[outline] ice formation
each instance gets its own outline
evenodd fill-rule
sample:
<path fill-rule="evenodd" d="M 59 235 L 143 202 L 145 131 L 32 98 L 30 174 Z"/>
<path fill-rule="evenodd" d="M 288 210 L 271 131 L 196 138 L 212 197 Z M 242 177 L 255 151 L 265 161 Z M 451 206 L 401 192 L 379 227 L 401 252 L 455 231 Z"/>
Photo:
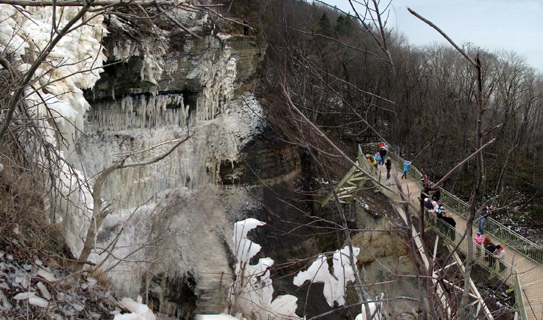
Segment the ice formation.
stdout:
<path fill-rule="evenodd" d="M 380 320 L 382 319 L 381 312 L 381 307 L 382 302 L 377 300 L 381 300 L 384 296 L 383 292 L 381 295 L 377 297 L 375 302 L 368 302 L 369 312 L 371 316 L 371 319 Z M 366 310 L 365 306 L 363 304 L 362 307 L 362 312 L 356 316 L 355 320 L 365 320 L 367 319 Z"/>
<path fill-rule="evenodd" d="M 72 139 L 77 129 L 82 130 L 84 112 L 89 108 L 88 102 L 84 99 L 82 89 L 92 87 L 99 78 L 99 74 L 105 58 L 100 43 L 103 36 L 107 33 L 102 24 L 103 17 L 98 15 L 84 25 L 67 34 L 61 39 L 35 73 L 34 77 L 39 85 L 34 85 L 34 89 L 27 91 L 29 105 L 36 108 L 38 116 L 49 117 L 47 109 L 52 110 L 57 123 L 66 139 Z M 33 61 L 38 53 L 47 46 L 51 39 L 52 29 L 52 7 L 29 7 L 25 9 L 25 13 L 10 5 L 0 5 L 0 26 L 2 30 L 0 37 L 0 49 L 14 56 L 21 72 L 27 70 L 30 65 L 24 61 Z M 78 13 L 79 8 L 65 7 L 58 7 L 56 14 L 60 29 Z M 46 104 L 42 104 L 42 97 Z"/>
<path fill-rule="evenodd" d="M 232 98 L 235 87 L 234 82 L 236 78 L 236 67 L 237 61 L 232 55 L 231 48 L 226 46 L 222 51 L 218 59 L 214 59 L 210 56 L 202 61 L 187 77 L 187 79 L 198 79 L 203 86 L 202 92 L 198 100 L 198 120 L 209 120 L 215 118 L 218 114 L 223 112 L 228 105 Z"/>
<path fill-rule="evenodd" d="M 355 272 L 352 267 L 350 261 L 349 247 L 347 246 L 340 250 L 336 250 L 333 255 L 333 276 L 330 272 L 328 266 L 326 255 L 319 255 L 316 261 L 315 260 L 307 270 L 299 273 L 294 277 L 293 282 L 295 286 L 301 286 L 306 281 L 317 282 L 324 283 L 323 293 L 328 304 L 333 307 L 335 302 L 340 306 L 345 305 L 345 291 L 347 283 L 355 280 Z M 360 249 L 356 247 L 353 247 L 354 260 L 358 256 Z"/>
<path fill-rule="evenodd" d="M 78 157 L 73 160 L 88 176 L 92 176 L 123 156 L 143 150 L 137 157 L 151 158 L 163 152 L 168 145 L 158 148 L 151 147 L 172 139 L 184 138 L 190 132 L 191 139 L 180 146 L 166 158 L 155 164 L 139 168 L 118 170 L 111 174 L 103 190 L 103 197 L 111 203 L 115 209 L 104 222 L 98 248 L 107 247 L 115 235 L 106 230 L 117 230 L 140 205 L 150 199 L 144 207 L 139 208 L 124 230 L 115 249 L 115 256 L 122 257 L 129 255 L 134 261 L 156 259 L 153 255 L 157 250 L 146 249 L 145 245 L 167 234 L 168 242 L 160 245 L 166 251 L 176 249 L 162 258 L 160 264 L 152 267 L 154 272 L 180 276 L 190 273 L 197 282 L 198 301 L 204 301 L 207 293 L 217 296 L 220 283 L 231 283 L 225 274 L 231 274 L 227 256 L 221 249 L 208 258 L 199 254 L 209 248 L 221 248 L 224 244 L 224 237 L 231 238 L 232 229 L 226 227 L 225 215 L 238 214 L 242 209 L 225 212 L 224 203 L 227 199 L 218 197 L 224 190 L 217 188 L 221 163 L 227 160 L 239 162 L 240 150 L 263 129 L 263 111 L 255 97 L 247 92 L 239 96 L 234 95 L 235 83 L 233 78 L 236 60 L 232 58 L 230 48 L 225 54 L 218 40 L 207 40 L 213 49 L 205 50 L 201 57 L 190 63 L 192 70 L 178 71 L 191 73 L 195 83 L 206 83 L 207 96 L 200 92 L 195 105 L 187 105 L 184 96 L 180 92 L 130 95 L 109 103 L 99 102 L 87 113 L 86 132 L 77 142 Z M 116 289 L 128 296 L 135 296 L 150 267 L 129 262 L 118 263 L 115 259 L 110 258 L 103 268 L 115 267 L 108 273 Z M 171 206 L 176 208 L 175 214 L 163 218 L 159 224 L 168 228 L 164 230 L 155 226 L 157 212 L 153 212 L 155 207 Z M 233 201 L 245 204 L 253 200 L 239 188 L 231 188 L 229 196 Z M 99 262 L 106 254 L 98 257 L 95 253 L 91 258 Z M 232 72 L 227 72 L 220 68 L 229 64 Z M 181 205 L 174 201 L 176 196 L 180 197 Z M 220 89 L 215 90 L 214 85 L 220 85 Z"/>
<path fill-rule="evenodd" d="M 234 223 L 234 233 L 233 242 L 235 247 L 234 249 L 234 253 L 239 263 L 246 263 L 261 250 L 261 246 L 247 238 L 247 233 L 251 230 L 261 226 L 265 225 L 265 223 L 253 218 L 250 218 L 245 220 Z"/>
<path fill-rule="evenodd" d="M 138 296 L 137 302 L 130 298 L 124 298 L 119 302 L 122 306 L 131 312 L 126 314 L 119 314 L 115 315 L 114 320 L 155 320 L 156 317 L 147 305 L 143 304 L 140 297 Z"/>
<path fill-rule="evenodd" d="M 54 161 L 61 164 L 58 173 L 58 181 L 50 181 L 64 197 L 52 205 L 74 212 L 72 216 L 59 214 L 54 217 L 57 222 L 62 222 L 66 225 L 68 242 L 73 253 L 77 256 L 82 247 L 81 232 L 89 225 L 89 211 L 92 207 L 92 200 L 88 188 L 84 186 L 84 180 L 82 175 L 68 166 L 64 160 L 64 153 L 73 151 L 75 137 L 79 131 L 83 129 L 83 115 L 90 106 L 83 96 L 82 89 L 92 87 L 97 80 L 105 57 L 100 42 L 107 32 L 102 25 L 103 16 L 98 15 L 67 34 L 60 40 L 34 74 L 35 84 L 26 90 L 25 95 L 29 113 L 39 119 L 45 141 L 63 150 Z M 28 61 L 33 61 L 40 52 L 44 49 L 55 34 L 52 29 L 53 9 L 49 7 L 29 7 L 22 11 L 10 5 L 0 5 L 0 49 L 14 57 L 14 64 L 23 73 L 31 67 Z M 79 7 L 57 7 L 56 16 L 59 30 L 78 13 Z M 57 141 L 57 136 L 54 128 L 58 128 L 66 143 L 62 144 Z M 54 121 L 55 125 L 50 122 L 43 119 Z"/>
<path fill-rule="evenodd" d="M 273 265 L 274 261 L 270 258 L 261 258 L 256 265 L 251 265 L 248 261 L 260 251 L 261 247 L 257 244 L 247 238 L 247 233 L 251 230 L 266 223 L 250 218 L 245 220 L 237 222 L 234 227 L 234 234 L 233 238 L 236 257 L 238 261 L 235 267 L 236 280 L 232 285 L 230 291 L 230 296 L 233 301 L 233 305 L 238 308 L 243 314 L 248 315 L 253 314 L 254 318 L 263 319 L 301 319 L 295 313 L 297 306 L 297 298 L 291 295 L 281 295 L 273 299 L 273 288 L 269 268 Z"/>
<path fill-rule="evenodd" d="M 53 217 L 55 222 L 62 222 L 67 242 L 73 254 L 78 256 L 91 220 L 92 205 L 91 185 L 87 180 L 128 154 L 138 153 L 134 160 L 148 159 L 164 152 L 168 145 L 152 148 L 166 141 L 192 135 L 191 139 L 159 163 L 139 168 L 114 171 L 101 192 L 104 199 L 112 204 L 113 212 L 107 217 L 97 241 L 98 249 L 88 258 L 99 263 L 108 253 L 100 250 L 110 245 L 121 225 L 124 229 L 114 249 L 115 256 L 128 258 L 123 262 L 110 258 L 103 266 L 111 275 L 115 288 L 134 296 L 151 266 L 136 262 L 154 258 L 157 251 L 174 252 L 169 256 L 164 256 L 154 271 L 167 273 L 174 276 L 192 273 L 198 282 L 197 290 L 217 293 L 220 280 L 208 276 L 225 274 L 223 281 L 230 283 L 231 272 L 227 254 L 222 251 L 204 259 L 200 253 L 209 248 L 220 248 L 233 232 L 225 227 L 227 214 L 218 187 L 220 163 L 239 161 L 241 148 L 263 130 L 263 111 L 255 97 L 250 92 L 235 96 L 238 61 L 230 48 L 213 35 L 205 37 L 209 50 L 204 50 L 199 61 L 190 61 L 188 70 L 178 70 L 176 63 L 168 64 L 161 60 L 166 58 L 153 48 L 120 41 L 111 53 L 120 60 L 139 55 L 143 61 L 139 77 L 155 85 L 149 92 L 114 98 L 113 103 L 97 103 L 90 111 L 88 102 L 84 99 L 82 89 L 91 88 L 98 79 L 104 58 L 100 43 L 106 33 L 100 16 L 95 16 L 88 24 L 70 33 L 60 42 L 37 72 L 36 91 L 27 90 L 27 104 L 36 117 L 54 117 L 55 126 L 45 120 L 41 124 L 48 142 L 60 148 L 60 166 L 56 181 L 49 181 L 59 187 L 58 192 L 70 197 L 49 205 L 64 209 Z M 44 48 L 51 35 L 52 9 L 47 7 L 27 7 L 31 20 L 9 5 L 0 5 L 0 49 L 16 57 L 21 72 L 28 69 L 32 57 L 24 54 Z M 243 259 L 250 285 L 259 286 L 260 294 L 255 301 L 266 307 L 267 316 L 273 310 L 295 319 L 296 297 L 282 296 L 272 300 L 273 289 L 268 269 L 274 262 L 267 257 L 252 267 L 248 262 L 254 253 L 250 250 Z M 202 85 L 195 104 L 188 106 L 181 92 L 160 92 L 158 86 L 164 69 L 165 73 L 188 72 L 187 80 Z M 175 213 L 165 217 L 164 225 L 155 221 L 155 209 L 164 201 L 174 203 L 172 193 L 182 200 Z M 56 17 L 62 17 L 61 26 L 77 13 L 77 8 L 57 8 Z M 245 204 L 252 198 L 241 190 L 230 190 L 234 199 Z M 63 147 L 57 139 L 56 125 L 67 142 Z M 159 241 L 165 242 L 160 250 L 150 246 L 148 241 Z M 184 47 L 187 57 L 195 41 L 187 40 Z M 255 294 L 242 288 L 240 294 Z M 191 19 L 189 15 L 178 19 Z"/>
<path fill-rule="evenodd" d="M 141 57 L 140 79 L 151 83 L 157 86 L 163 72 L 169 74 L 177 70 L 164 61 L 163 57 L 166 53 L 169 40 L 165 35 L 167 32 L 163 31 L 158 33 L 154 37 L 141 39 L 137 42 L 127 39 L 114 45 L 112 52 L 115 59 L 121 61 L 128 61 L 129 58 L 137 56 Z M 200 29 L 209 16 L 205 15 L 199 19 L 199 12 L 192 10 L 183 10 L 178 8 L 168 9 L 167 15 L 171 16 L 175 16 L 175 19 L 183 24 L 188 24 L 193 25 L 191 32 L 199 31 L 194 29 Z M 116 17 L 112 15 L 110 18 L 110 23 L 120 30 L 124 30 L 129 34 L 131 33 L 127 26 Z"/>
<path fill-rule="evenodd" d="M 92 130 L 101 130 L 115 131 L 150 128 L 169 126 L 185 127 L 188 123 L 189 117 L 189 106 L 184 104 L 183 95 L 174 93 L 156 95 L 129 95 L 124 97 L 120 100 L 111 102 L 98 102 L 93 105 L 93 109 L 88 112 L 87 121 L 92 125 L 87 129 Z"/>

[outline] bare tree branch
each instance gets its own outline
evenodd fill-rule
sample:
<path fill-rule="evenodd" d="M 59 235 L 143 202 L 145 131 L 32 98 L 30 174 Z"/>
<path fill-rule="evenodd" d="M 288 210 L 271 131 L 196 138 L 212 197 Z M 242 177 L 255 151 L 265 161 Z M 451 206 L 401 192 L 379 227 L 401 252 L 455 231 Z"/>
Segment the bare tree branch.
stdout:
<path fill-rule="evenodd" d="M 430 21 L 421 16 L 410 8 L 407 8 L 409 12 L 436 30 L 460 53 L 473 65 L 471 66 L 477 67 L 477 63 L 472 59 L 449 37 L 439 28 L 434 24 Z"/>
<path fill-rule="evenodd" d="M 79 258 L 80 261 L 88 260 L 87 259 L 95 245 L 95 239 L 98 231 L 103 221 L 111 211 L 108 210 L 102 211 L 102 201 L 101 196 L 102 186 L 109 174 L 118 169 L 146 166 L 157 162 L 163 159 L 173 152 L 177 147 L 191 138 L 191 135 L 187 135 L 184 139 L 171 140 L 177 142 L 166 152 L 150 160 L 136 163 L 125 164 L 126 160 L 131 156 L 126 157 L 120 161 L 102 171 L 98 176 L 94 184 L 92 193 L 93 199 L 93 214 L 91 220 L 91 224 L 89 228 L 84 242 L 84 246 Z M 78 267 L 81 268 L 83 264 Z"/>

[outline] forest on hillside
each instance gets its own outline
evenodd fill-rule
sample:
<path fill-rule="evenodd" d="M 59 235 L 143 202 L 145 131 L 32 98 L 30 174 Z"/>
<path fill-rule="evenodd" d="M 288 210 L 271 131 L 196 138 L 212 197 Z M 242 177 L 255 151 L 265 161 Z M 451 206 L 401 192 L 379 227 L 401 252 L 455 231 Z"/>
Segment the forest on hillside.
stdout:
<path fill-rule="evenodd" d="M 385 27 L 390 7 L 368 6 L 366 10 L 349 15 L 321 2 L 312 3 L 296 0 L 249 0 L 225 1 L 223 14 L 250 20 L 253 35 L 268 46 L 268 61 L 262 73 L 263 86 L 260 91 L 261 98 L 268 106 L 268 121 L 286 129 L 303 148 L 310 141 L 315 149 L 322 147 L 305 122 L 295 120 L 286 124 L 280 121 L 286 117 L 285 105 L 294 105 L 311 121 L 319 126 L 326 134 L 350 149 L 353 156 L 357 143 L 385 141 L 399 154 L 427 173 L 432 181 L 438 181 L 453 167 L 476 150 L 477 134 L 483 143 L 496 139 L 483 152 L 482 183 L 476 195 L 477 204 L 492 203 L 497 207 L 495 218 L 533 240 L 539 240 L 532 228 L 543 227 L 543 78 L 541 73 L 527 65 L 524 58 L 513 52 L 492 52 L 471 43 L 458 44 L 467 56 L 480 61 L 480 74 L 452 45 L 410 46 L 399 30 L 392 32 Z M 477 179 L 477 160 L 470 160 L 444 182 L 444 188 L 467 200 Z M 338 164 L 334 158 L 328 158 L 324 163 L 337 172 Z M 481 108 L 478 108 L 478 76 L 480 76 Z"/>

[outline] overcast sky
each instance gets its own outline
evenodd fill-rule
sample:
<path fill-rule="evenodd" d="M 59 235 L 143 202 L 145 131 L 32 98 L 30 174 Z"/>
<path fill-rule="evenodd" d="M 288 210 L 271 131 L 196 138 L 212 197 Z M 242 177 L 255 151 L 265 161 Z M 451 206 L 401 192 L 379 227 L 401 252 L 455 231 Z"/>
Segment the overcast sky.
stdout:
<path fill-rule="evenodd" d="M 407 10 L 407 6 L 434 23 L 459 45 L 468 42 L 494 52 L 502 50 L 513 51 L 526 59 L 527 64 L 543 72 L 543 0 L 392 0 L 392 7 L 388 27 L 397 29 L 406 36 L 409 43 L 415 45 L 421 45 L 446 41 L 433 29 L 412 15 Z M 347 0 L 325 0 L 330 4 L 335 5 L 345 10 L 352 10 Z M 387 0 L 381 0 L 381 4 L 388 3 Z"/>

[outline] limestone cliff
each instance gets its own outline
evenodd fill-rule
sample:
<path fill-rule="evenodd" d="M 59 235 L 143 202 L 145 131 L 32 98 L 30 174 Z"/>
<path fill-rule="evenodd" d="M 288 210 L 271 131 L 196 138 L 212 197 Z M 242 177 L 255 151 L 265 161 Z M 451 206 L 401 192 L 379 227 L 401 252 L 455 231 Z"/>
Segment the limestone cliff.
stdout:
<path fill-rule="evenodd" d="M 62 196 L 44 201 L 52 213 L 50 221 L 61 225 L 68 246 L 75 257 L 81 253 L 88 229 L 95 223 L 91 216 L 93 206 L 100 201 L 108 214 L 98 230 L 96 247 L 89 258 L 109 281 L 116 293 L 132 297 L 143 295 L 144 301 L 159 313 L 179 318 L 190 318 L 196 313 L 221 313 L 228 307 L 228 289 L 233 279 L 232 230 L 234 222 L 250 216 L 266 222 L 266 226 L 251 232 L 250 236 L 263 245 L 263 255 L 271 255 L 278 265 L 277 293 L 293 293 L 306 300 L 298 314 L 316 315 L 330 310 L 317 286 L 299 289 L 293 287 L 291 274 L 303 267 L 295 258 L 313 259 L 317 254 L 344 246 L 340 236 L 319 232 L 327 220 L 337 224 L 335 212 L 313 206 L 316 177 L 299 147 L 285 139 L 289 135 L 272 127 L 266 117 L 269 106 L 263 107 L 255 92 L 267 90 L 259 80 L 266 47 L 254 37 L 220 33 L 216 21 L 204 11 L 174 10 L 168 13 L 183 23 L 183 28 L 160 14 L 150 25 L 144 18 L 138 24 L 130 23 L 129 15 L 121 9 L 118 13 L 101 17 L 85 28 L 85 37 L 75 37 L 58 48 L 67 53 L 80 40 L 89 45 L 78 49 L 74 59 L 96 63 L 92 71 L 67 70 L 76 74 L 76 81 L 67 85 L 61 81 L 71 78 L 59 73 L 54 82 L 40 90 L 43 97 L 50 92 L 58 94 L 46 108 L 62 115 L 58 120 L 43 121 L 49 143 L 60 151 L 54 162 L 62 165 L 51 177 L 51 184 L 59 183 Z M 394 239 L 387 234 L 361 234 L 355 237 L 362 254 L 359 263 L 368 282 L 386 280 L 379 267 L 393 264 L 405 256 L 405 251 L 391 249 Z M 148 165 L 115 170 L 108 177 L 97 202 L 92 202 L 92 190 L 97 176 L 115 163 L 126 160 L 133 164 L 163 155 L 176 140 L 188 139 L 161 161 Z M 361 213 L 352 218 L 359 228 L 382 228 L 388 225 L 386 218 L 373 219 Z M 16 10 L 6 11 L 6 20 L 15 33 L 18 20 L 28 28 L 34 28 Z M 44 8 L 33 8 L 32 12 L 43 16 L 42 27 L 53 18 Z M 62 60 L 62 53 L 56 52 L 52 57 Z M 37 33 L 46 41 L 49 33 Z M 26 35 L 27 46 L 34 45 Z M 276 124 L 288 119 L 273 119 Z M 403 294 L 400 287 L 393 294 Z"/>
<path fill-rule="evenodd" d="M 105 259 L 101 269 L 105 271 L 116 290 L 127 296 L 143 294 L 159 312 L 186 318 L 193 312 L 188 301 L 192 293 L 196 295 L 197 313 L 219 313 L 225 310 L 227 299 L 225 295 L 232 278 L 232 226 L 235 221 L 263 209 L 260 202 L 251 192 L 252 186 L 294 179 L 300 171 L 300 158 L 296 149 L 283 143 L 271 145 L 259 139 L 266 127 L 263 110 L 251 91 L 255 85 L 256 71 L 265 51 L 252 37 L 216 34 L 210 31 L 210 22 L 201 17 L 192 30 L 198 33 L 199 38 L 192 37 L 175 29 L 166 29 L 159 44 L 147 39 L 141 48 L 115 35 L 106 40 L 109 62 L 96 85 L 85 94 L 91 105 L 85 119 L 85 130 L 76 138 L 76 153 L 70 155 L 71 163 L 88 176 L 93 176 L 128 154 L 141 151 L 141 159 L 152 157 L 164 152 L 165 147 L 153 147 L 189 135 L 189 140 L 160 162 L 140 168 L 119 170 L 110 175 L 102 193 L 104 200 L 111 205 L 112 212 L 105 220 L 98 236 L 97 251 L 90 257 L 99 263 Z M 149 50 L 154 45 L 164 45 L 161 50 Z"/>

